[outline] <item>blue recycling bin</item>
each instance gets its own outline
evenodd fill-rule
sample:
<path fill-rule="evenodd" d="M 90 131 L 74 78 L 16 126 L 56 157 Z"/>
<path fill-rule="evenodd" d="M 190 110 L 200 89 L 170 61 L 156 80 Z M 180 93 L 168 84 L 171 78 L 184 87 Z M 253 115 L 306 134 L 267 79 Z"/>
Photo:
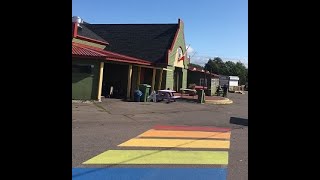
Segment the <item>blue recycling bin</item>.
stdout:
<path fill-rule="evenodd" d="M 142 95 L 142 92 L 139 90 L 135 90 L 134 93 L 134 101 L 136 102 L 140 102 L 140 99 Z"/>

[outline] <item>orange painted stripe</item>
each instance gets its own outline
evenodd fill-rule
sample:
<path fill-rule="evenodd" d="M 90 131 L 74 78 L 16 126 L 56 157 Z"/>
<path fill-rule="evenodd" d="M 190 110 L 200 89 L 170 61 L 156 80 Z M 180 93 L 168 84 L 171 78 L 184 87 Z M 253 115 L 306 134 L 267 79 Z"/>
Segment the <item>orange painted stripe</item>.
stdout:
<path fill-rule="evenodd" d="M 168 130 L 185 131 L 202 131 L 219 132 L 227 132 L 232 130 L 229 128 L 224 128 L 209 126 L 170 126 L 162 125 L 158 125 L 156 126 L 155 126 L 151 129 L 162 130 Z"/>
<path fill-rule="evenodd" d="M 138 136 L 139 137 L 163 137 L 182 138 L 196 138 L 207 139 L 205 138 L 212 139 L 230 139 L 230 132 L 211 132 L 193 131 L 179 131 L 161 130 L 157 130 L 151 129 Z"/>
<path fill-rule="evenodd" d="M 205 140 L 199 139 L 201 140 L 189 139 L 155 139 L 137 138 L 133 138 L 117 146 L 134 147 L 156 147 L 185 148 L 202 148 L 229 149 L 230 147 L 230 141 L 228 140 Z"/>

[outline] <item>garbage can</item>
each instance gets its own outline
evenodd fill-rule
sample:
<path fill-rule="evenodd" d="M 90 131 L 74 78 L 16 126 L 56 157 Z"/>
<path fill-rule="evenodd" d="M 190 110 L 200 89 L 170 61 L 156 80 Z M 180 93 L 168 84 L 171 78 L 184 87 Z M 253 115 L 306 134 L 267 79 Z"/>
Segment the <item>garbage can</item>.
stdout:
<path fill-rule="evenodd" d="M 142 92 L 139 90 L 135 90 L 134 93 L 134 101 L 136 102 L 140 102 L 140 99 L 142 95 Z"/>
<path fill-rule="evenodd" d="M 227 97 L 228 93 L 228 91 L 229 87 L 225 84 L 223 87 L 223 97 Z"/>
<path fill-rule="evenodd" d="M 140 101 L 145 102 L 147 101 L 147 97 L 151 94 L 150 93 L 151 86 L 147 84 L 141 84 L 139 85 L 139 89 L 142 93 L 142 97 L 141 95 Z"/>
<path fill-rule="evenodd" d="M 199 90 L 197 91 L 198 99 L 198 103 L 202 103 L 201 104 L 205 103 L 205 95 L 204 90 Z"/>

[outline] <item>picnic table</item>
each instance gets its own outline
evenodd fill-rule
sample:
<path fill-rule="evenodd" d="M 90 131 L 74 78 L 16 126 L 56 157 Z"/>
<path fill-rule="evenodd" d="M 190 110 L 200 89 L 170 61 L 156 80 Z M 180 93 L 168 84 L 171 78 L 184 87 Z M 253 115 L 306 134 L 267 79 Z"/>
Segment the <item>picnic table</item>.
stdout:
<path fill-rule="evenodd" d="M 183 97 L 183 94 L 187 94 L 187 95 L 195 97 L 194 96 L 196 95 L 197 91 L 194 89 L 181 88 L 180 90 L 181 94 L 181 97 Z"/>
<path fill-rule="evenodd" d="M 175 101 L 177 100 L 175 99 L 182 97 L 180 96 L 175 96 L 173 93 L 177 92 L 173 90 L 158 90 L 158 95 L 157 100 L 161 101 L 162 100 L 167 100 L 168 102 Z"/>

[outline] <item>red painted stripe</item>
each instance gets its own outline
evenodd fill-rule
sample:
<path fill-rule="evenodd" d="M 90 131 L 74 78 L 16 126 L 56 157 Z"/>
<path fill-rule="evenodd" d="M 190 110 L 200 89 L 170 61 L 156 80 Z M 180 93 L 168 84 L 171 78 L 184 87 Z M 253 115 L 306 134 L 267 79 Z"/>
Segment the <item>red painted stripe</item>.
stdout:
<path fill-rule="evenodd" d="M 179 32 L 180 31 L 181 21 L 182 20 L 178 19 L 178 28 L 176 32 L 175 31 L 175 35 L 171 45 L 170 49 L 168 49 L 167 54 L 166 63 L 168 66 L 169 60 L 169 54 L 173 49 L 175 43 Z"/>
<path fill-rule="evenodd" d="M 156 125 L 158 126 L 155 126 L 151 129 L 160 130 L 165 130 L 188 131 L 204 131 L 221 132 L 226 132 L 231 131 L 231 128 L 222 128 L 210 126 L 211 127 L 205 126 L 172 126 L 160 125 Z"/>

